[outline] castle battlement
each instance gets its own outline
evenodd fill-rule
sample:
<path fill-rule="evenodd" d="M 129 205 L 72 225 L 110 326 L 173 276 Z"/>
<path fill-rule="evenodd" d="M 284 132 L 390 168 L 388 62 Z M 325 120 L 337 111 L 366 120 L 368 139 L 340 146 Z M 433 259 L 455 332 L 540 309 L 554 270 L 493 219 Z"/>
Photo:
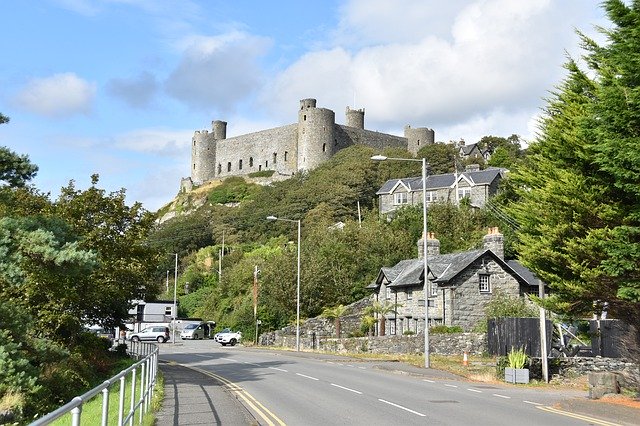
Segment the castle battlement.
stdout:
<path fill-rule="evenodd" d="M 365 109 L 353 109 L 346 107 L 346 125 L 336 124 L 334 110 L 317 107 L 316 98 L 301 99 L 297 123 L 238 136 L 226 139 L 227 122 L 219 120 L 212 121 L 212 130 L 196 130 L 192 139 L 191 179 L 196 185 L 210 180 L 242 175 L 265 170 L 272 170 L 282 176 L 291 176 L 300 171 L 313 169 L 346 147 L 357 144 L 363 144 L 379 149 L 394 147 L 406 149 L 415 154 L 425 144 L 434 142 L 435 135 L 433 129 L 404 127 L 404 137 L 366 130 L 364 126 Z"/>

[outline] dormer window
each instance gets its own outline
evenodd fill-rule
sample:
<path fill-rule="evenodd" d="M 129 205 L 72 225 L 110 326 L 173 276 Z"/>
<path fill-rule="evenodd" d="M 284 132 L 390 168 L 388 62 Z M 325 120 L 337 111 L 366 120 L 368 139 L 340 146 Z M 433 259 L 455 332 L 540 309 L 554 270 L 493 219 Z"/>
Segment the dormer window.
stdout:
<path fill-rule="evenodd" d="M 397 205 L 408 204 L 408 194 L 409 193 L 405 192 L 394 193 L 394 204 Z"/>

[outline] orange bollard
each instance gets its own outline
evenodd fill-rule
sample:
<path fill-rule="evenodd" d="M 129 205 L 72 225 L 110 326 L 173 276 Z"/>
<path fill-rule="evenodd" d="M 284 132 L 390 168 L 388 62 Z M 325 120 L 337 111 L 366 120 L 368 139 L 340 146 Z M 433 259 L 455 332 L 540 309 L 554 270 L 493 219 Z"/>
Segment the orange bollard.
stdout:
<path fill-rule="evenodd" d="M 463 364 L 464 366 L 468 366 L 468 355 L 467 351 L 465 351 L 463 357 Z"/>

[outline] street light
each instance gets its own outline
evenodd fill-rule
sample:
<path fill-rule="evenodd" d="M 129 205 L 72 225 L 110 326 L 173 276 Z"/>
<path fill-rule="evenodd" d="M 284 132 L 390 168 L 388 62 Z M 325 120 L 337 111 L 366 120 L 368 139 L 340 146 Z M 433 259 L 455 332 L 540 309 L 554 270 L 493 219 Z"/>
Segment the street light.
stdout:
<path fill-rule="evenodd" d="M 178 260 L 178 255 L 179 254 L 175 253 L 175 260 L 174 283 L 174 290 L 173 313 L 173 325 L 172 330 L 173 336 L 172 340 L 174 345 L 176 344 L 175 336 L 175 332 L 177 324 L 177 282 Z"/>
<path fill-rule="evenodd" d="M 422 162 L 422 187 L 423 209 L 423 258 L 424 280 L 423 284 L 425 312 L 424 346 L 425 360 L 425 368 L 430 368 L 429 343 L 428 304 L 428 279 L 427 248 L 427 214 L 426 191 L 426 187 L 427 167 L 426 158 L 419 159 L 403 158 L 394 158 L 381 155 L 373 155 L 370 160 L 379 161 L 391 160 L 398 161 Z"/>
<path fill-rule="evenodd" d="M 300 352 L 300 252 L 301 230 L 301 221 L 282 218 L 279 218 L 275 216 L 269 216 L 265 219 L 272 221 L 283 221 L 297 223 L 297 290 L 296 303 L 297 307 L 296 320 L 296 351 Z"/>

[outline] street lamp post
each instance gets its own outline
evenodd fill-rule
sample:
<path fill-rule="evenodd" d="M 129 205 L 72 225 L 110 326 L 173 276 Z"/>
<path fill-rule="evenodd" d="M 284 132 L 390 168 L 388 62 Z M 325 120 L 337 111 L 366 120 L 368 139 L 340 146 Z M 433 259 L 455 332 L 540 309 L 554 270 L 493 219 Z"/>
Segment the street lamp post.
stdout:
<path fill-rule="evenodd" d="M 172 340 L 174 345 L 176 344 L 175 333 L 176 328 L 177 324 L 177 280 L 178 262 L 178 255 L 179 254 L 175 253 L 175 259 L 174 282 L 174 289 L 173 312 L 173 322 L 172 333 L 173 335 Z"/>
<path fill-rule="evenodd" d="M 419 159 L 401 158 L 394 158 L 381 155 L 373 155 L 370 160 L 379 161 L 391 160 L 400 161 L 422 162 L 422 188 L 423 210 L 423 262 L 424 278 L 423 285 L 424 297 L 425 319 L 424 340 L 425 368 L 430 368 L 429 342 L 428 297 L 428 274 L 427 251 L 427 213 L 426 190 L 427 167 L 426 158 Z"/>
<path fill-rule="evenodd" d="M 296 313 L 296 351 L 300 352 L 300 263 L 301 255 L 300 257 L 301 225 L 301 221 L 282 218 L 279 218 L 275 216 L 268 216 L 267 220 L 275 221 L 277 220 L 290 222 L 297 223 L 297 287 L 296 306 L 297 304 Z"/>

